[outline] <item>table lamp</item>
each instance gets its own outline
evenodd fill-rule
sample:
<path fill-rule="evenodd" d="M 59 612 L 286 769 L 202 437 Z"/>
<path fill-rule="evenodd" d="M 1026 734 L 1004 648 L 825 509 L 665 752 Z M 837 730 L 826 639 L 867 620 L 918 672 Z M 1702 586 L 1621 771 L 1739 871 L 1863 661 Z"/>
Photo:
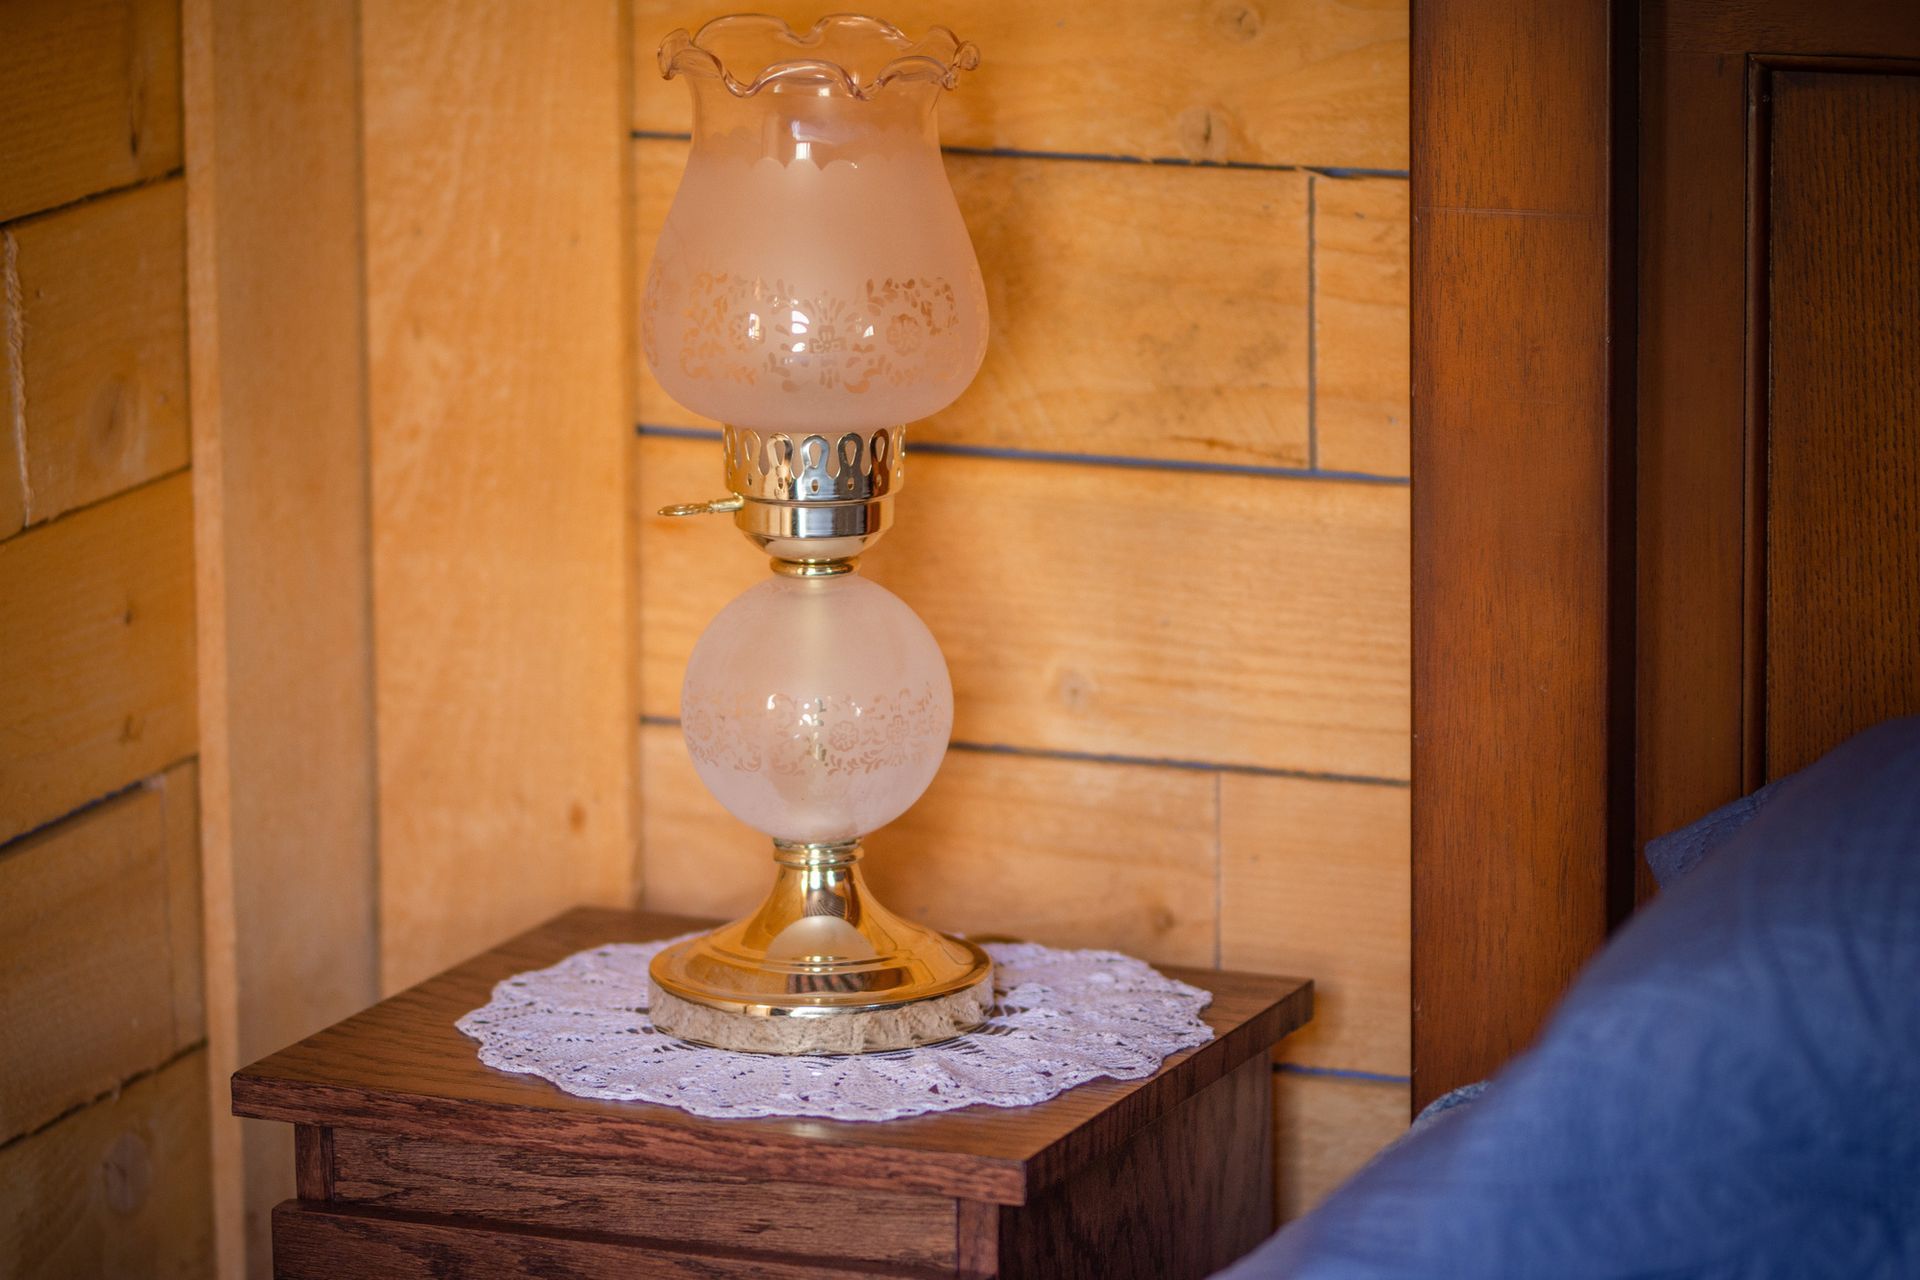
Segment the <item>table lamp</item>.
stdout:
<path fill-rule="evenodd" d="M 694 96 L 692 150 L 650 265 L 641 313 L 644 352 L 661 386 L 686 409 L 721 421 L 725 498 L 663 509 L 664 516 L 731 512 L 739 529 L 770 556 L 773 575 L 727 604 L 696 642 L 680 701 L 683 735 L 700 778 L 731 814 L 773 838 L 774 886 L 753 915 L 665 949 L 651 964 L 650 1018 L 660 1030 L 690 1041 L 753 1053 L 864 1053 L 934 1042 L 979 1026 L 991 1006 L 991 963 L 979 947 L 902 918 L 878 903 L 860 875 L 861 837 L 901 815 L 932 782 L 952 729 L 952 692 L 945 662 L 929 630 L 901 599 L 857 573 L 857 556 L 887 531 L 904 477 L 905 425 L 953 403 L 978 370 L 988 333 L 983 280 L 940 159 L 936 99 L 978 62 L 977 50 L 937 26 L 917 41 L 879 19 L 837 14 L 797 33 L 777 18 L 739 14 L 668 35 L 659 52 L 662 75 L 682 78 Z"/>

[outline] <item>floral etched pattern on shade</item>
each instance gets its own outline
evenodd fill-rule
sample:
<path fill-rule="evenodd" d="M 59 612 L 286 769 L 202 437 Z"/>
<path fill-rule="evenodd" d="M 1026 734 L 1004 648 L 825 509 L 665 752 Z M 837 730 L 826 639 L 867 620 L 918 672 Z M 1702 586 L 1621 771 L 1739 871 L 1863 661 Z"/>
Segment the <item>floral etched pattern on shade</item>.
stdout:
<path fill-rule="evenodd" d="M 783 281 L 739 278 L 726 272 L 700 271 L 688 288 L 678 355 L 679 373 L 692 380 L 720 379 L 752 387 L 765 382 L 787 393 L 812 388 L 860 395 L 878 386 L 899 387 L 922 381 L 949 383 L 970 372 L 963 352 L 947 340 L 961 320 L 960 300 L 953 285 L 943 278 L 865 280 L 857 297 L 800 296 Z M 651 311 L 642 337 L 650 363 L 659 363 Z"/>
<path fill-rule="evenodd" d="M 784 694 L 753 696 L 741 694 L 703 704 L 682 704 L 683 733 L 692 757 L 698 764 L 745 773 L 765 771 L 786 776 L 868 774 L 890 769 L 917 769 L 936 763 L 944 752 L 947 715 L 940 692 L 930 684 L 860 700 L 843 696 L 798 698 Z"/>
<path fill-rule="evenodd" d="M 987 341 L 987 292 L 940 156 L 935 104 L 977 58 L 973 49 L 939 27 L 918 41 L 878 20 L 838 15 L 797 33 L 775 18 L 744 16 L 714 20 L 692 36 L 676 31 L 662 48 L 662 71 L 685 79 L 695 100 L 692 148 L 649 266 L 641 313 L 642 350 L 663 389 L 689 411 L 735 426 L 791 432 L 864 431 L 924 419 L 955 401 L 980 367 Z"/>
<path fill-rule="evenodd" d="M 749 589 L 726 606 L 701 635 L 689 659 L 680 702 L 682 732 L 695 770 L 717 799 L 739 820 L 777 839 L 807 844 L 854 840 L 898 817 L 925 791 L 945 754 L 953 715 L 950 677 L 938 647 L 922 621 L 897 596 L 858 574 L 820 578 L 773 577 Z"/>

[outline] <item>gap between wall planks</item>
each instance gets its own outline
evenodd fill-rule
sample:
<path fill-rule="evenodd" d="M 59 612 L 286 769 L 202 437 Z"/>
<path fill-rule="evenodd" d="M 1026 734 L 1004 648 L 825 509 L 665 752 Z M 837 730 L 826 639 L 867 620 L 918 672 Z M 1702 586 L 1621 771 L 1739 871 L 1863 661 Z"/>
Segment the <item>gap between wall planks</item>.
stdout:
<path fill-rule="evenodd" d="M 392 992 L 572 904 L 627 904 L 633 896 L 637 748 L 631 687 L 632 248 L 627 138 L 632 37 L 620 5 L 535 8 L 485 0 L 453 6 L 418 0 L 361 13 L 377 751 L 380 806 L 381 987 Z"/>
<path fill-rule="evenodd" d="M 1029 151 L 1405 170 L 1407 153 L 1408 20 L 1404 2 L 1360 7 L 1335 0 L 1297 0 L 1272 17 L 1252 3 L 1086 5 L 1069 0 L 957 5 L 948 0 L 898 0 L 885 14 L 914 36 L 934 24 L 948 25 L 982 49 L 982 64 L 941 107 L 942 135 L 948 145 Z M 640 0 L 634 5 L 635 128 L 656 133 L 686 129 L 687 91 L 655 74 L 655 50 L 668 31 L 723 10 L 692 10 L 675 0 Z M 758 10 L 804 26 L 824 11 L 796 0 L 772 0 Z"/>
<path fill-rule="evenodd" d="M 232 1118 L 226 1080 L 237 1067 L 371 1003 L 378 991 L 360 211 L 357 6 L 348 0 L 293 7 L 268 0 L 185 0 L 185 34 L 191 367 L 194 434 L 210 1103 L 218 1273 L 229 1280 L 267 1273 L 269 1209 L 293 1193 L 291 1139 L 284 1126 Z"/>

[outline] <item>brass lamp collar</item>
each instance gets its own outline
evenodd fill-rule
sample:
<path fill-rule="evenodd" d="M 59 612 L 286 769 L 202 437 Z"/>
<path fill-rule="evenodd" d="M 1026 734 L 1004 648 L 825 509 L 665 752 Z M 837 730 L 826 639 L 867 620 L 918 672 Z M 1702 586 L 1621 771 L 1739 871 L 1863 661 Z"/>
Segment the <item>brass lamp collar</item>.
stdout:
<path fill-rule="evenodd" d="M 659 509 L 662 516 L 732 513 L 740 531 L 774 558 L 776 571 L 795 576 L 829 576 L 850 571 L 855 556 L 879 538 L 892 524 L 892 499 L 904 483 L 905 427 L 897 426 L 857 431 L 796 434 L 727 426 L 723 429 L 724 473 L 728 496 L 707 502 L 677 504 Z M 832 565 L 825 569 L 788 570 L 781 565 Z"/>

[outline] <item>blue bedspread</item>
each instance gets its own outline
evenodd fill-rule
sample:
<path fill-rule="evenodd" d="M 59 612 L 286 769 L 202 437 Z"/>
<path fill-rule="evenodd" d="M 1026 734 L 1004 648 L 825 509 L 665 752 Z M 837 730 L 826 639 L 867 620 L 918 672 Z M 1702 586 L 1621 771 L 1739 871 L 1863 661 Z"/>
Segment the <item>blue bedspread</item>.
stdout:
<path fill-rule="evenodd" d="M 1538 1043 L 1500 1074 L 1483 1100 L 1445 1115 L 1388 1151 L 1325 1203 L 1227 1273 L 1233 1277 L 1920 1277 L 1920 718 L 1879 725 L 1783 783 L 1721 843 L 1624 928 L 1564 999 Z"/>

